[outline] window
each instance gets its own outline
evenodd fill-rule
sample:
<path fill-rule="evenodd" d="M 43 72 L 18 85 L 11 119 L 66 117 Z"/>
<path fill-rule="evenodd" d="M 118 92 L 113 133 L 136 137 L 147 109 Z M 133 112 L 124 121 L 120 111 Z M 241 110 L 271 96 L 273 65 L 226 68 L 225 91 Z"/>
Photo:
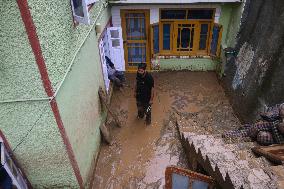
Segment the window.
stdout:
<path fill-rule="evenodd" d="M 140 63 L 146 63 L 146 45 L 142 43 L 131 43 L 127 45 L 128 51 L 128 59 L 129 65 L 133 66 L 137 66 Z"/>
<path fill-rule="evenodd" d="M 192 9 L 194 10 L 190 10 L 188 11 L 188 15 L 187 19 L 212 19 L 213 17 L 213 11 L 212 9 L 206 10 L 207 9 L 203 10 L 202 9 L 200 10 L 196 10 Z"/>
<path fill-rule="evenodd" d="M 177 51 L 193 51 L 194 32 L 196 25 L 194 24 L 177 24 L 176 31 L 177 32 L 176 37 L 177 35 L 176 43 L 176 47 Z"/>
<path fill-rule="evenodd" d="M 158 53 L 162 55 L 180 55 L 184 56 L 199 55 L 211 55 L 218 56 L 219 40 L 220 40 L 221 30 L 213 31 L 214 15 L 214 9 L 175 9 L 177 10 L 169 9 L 160 9 L 160 20 L 159 27 L 153 27 L 153 52 L 154 54 Z M 209 40 L 212 39 L 212 42 Z"/>
<path fill-rule="evenodd" d="M 184 10 L 161 10 L 161 19 L 186 19 L 186 12 L 188 11 Z"/>
<path fill-rule="evenodd" d="M 86 24 L 90 24 L 89 13 L 89 7 L 92 7 L 90 6 L 98 0 L 71 0 L 71 3 L 73 15 L 74 19 L 76 22 Z"/>
<path fill-rule="evenodd" d="M 168 23 L 164 24 L 163 25 L 163 50 L 171 50 L 171 24 L 166 24 Z"/>
<path fill-rule="evenodd" d="M 144 13 L 127 13 L 125 16 L 126 21 L 126 25 L 128 26 L 126 33 L 128 41 L 129 40 L 142 40 L 146 39 L 146 32 L 145 27 L 146 29 L 145 22 L 145 17 Z"/>
<path fill-rule="evenodd" d="M 6 148 L 4 145 L 2 138 L 0 136 L 0 149 L 1 159 L 0 157 L 1 163 L 1 167 L 2 171 L 6 171 L 6 172 L 12 180 L 14 186 L 15 185 L 17 189 L 18 188 L 24 189 L 28 189 L 28 187 L 20 169 L 17 167 L 12 158 L 6 149 Z"/>
<path fill-rule="evenodd" d="M 200 25 L 200 29 L 199 44 L 199 50 L 207 50 L 209 38 L 210 28 L 210 23 L 201 23 Z"/>

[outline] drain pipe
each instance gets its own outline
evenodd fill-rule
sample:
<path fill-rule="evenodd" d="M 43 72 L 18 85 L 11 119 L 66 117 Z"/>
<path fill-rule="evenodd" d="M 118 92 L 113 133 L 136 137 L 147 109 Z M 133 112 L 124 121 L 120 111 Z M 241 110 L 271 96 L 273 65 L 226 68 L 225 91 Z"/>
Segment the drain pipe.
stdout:
<path fill-rule="evenodd" d="M 61 87 L 65 80 L 73 65 L 76 57 L 79 51 L 80 51 L 86 40 L 89 36 L 89 35 L 93 29 L 97 21 L 101 15 L 101 12 L 107 7 L 108 3 L 109 2 L 105 2 L 101 7 L 93 23 L 93 24 L 82 42 L 77 50 L 74 55 L 69 66 L 68 67 L 66 72 L 57 89 L 53 96 L 52 96 L 50 100 L 53 100 L 57 95 Z"/>
<path fill-rule="evenodd" d="M 73 67 L 74 61 L 75 59 L 82 46 L 83 46 L 86 40 L 93 29 L 97 21 L 101 15 L 101 12 L 107 7 L 108 3 L 109 2 L 104 2 L 106 3 L 103 3 L 100 9 L 98 14 L 95 19 L 92 26 L 91 27 L 84 39 L 75 53 L 72 59 L 70 64 L 69 65 L 65 74 L 58 87 L 56 91 L 52 97 L 40 98 L 21 99 L 6 100 L 0 101 L 0 104 L 7 103 L 19 102 L 36 101 L 43 101 L 47 100 L 52 101 L 57 95 L 68 74 L 70 72 L 72 65 Z"/>

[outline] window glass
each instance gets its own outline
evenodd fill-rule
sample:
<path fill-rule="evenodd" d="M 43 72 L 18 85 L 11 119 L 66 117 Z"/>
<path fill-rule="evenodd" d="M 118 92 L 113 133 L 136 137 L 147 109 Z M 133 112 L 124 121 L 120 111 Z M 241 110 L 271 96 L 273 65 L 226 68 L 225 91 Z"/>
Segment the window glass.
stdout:
<path fill-rule="evenodd" d="M 194 10 L 190 9 L 188 13 L 188 15 L 187 19 L 212 19 L 213 17 L 213 10 L 207 9 L 209 10 Z"/>
<path fill-rule="evenodd" d="M 127 39 L 132 40 L 138 39 L 142 39 L 140 40 L 146 39 L 145 21 L 145 15 L 142 13 L 129 13 L 131 14 L 126 14 L 126 18 L 127 34 Z"/>
<path fill-rule="evenodd" d="M 186 19 L 186 10 L 162 10 L 161 13 L 161 19 Z"/>
<path fill-rule="evenodd" d="M 157 25 L 153 26 L 153 48 L 154 54 L 158 53 L 159 51 L 159 27 L 160 26 Z"/>
<path fill-rule="evenodd" d="M 174 173 L 172 175 L 172 189 L 186 189 L 190 188 L 190 181 L 189 177 Z"/>
<path fill-rule="evenodd" d="M 146 63 L 146 44 L 144 43 L 129 43 L 128 46 L 128 62 L 129 66 L 135 66 L 139 64 L 140 63 Z"/>
<path fill-rule="evenodd" d="M 207 45 L 207 41 L 208 35 L 209 24 L 201 24 L 200 37 L 199 46 L 199 50 L 205 50 Z"/>
<path fill-rule="evenodd" d="M 113 39 L 112 42 L 112 47 L 120 47 L 120 39 Z"/>
<path fill-rule="evenodd" d="M 117 30 L 111 30 L 110 32 L 111 38 L 119 38 L 119 31 Z"/>
<path fill-rule="evenodd" d="M 170 43 L 171 45 L 171 24 L 163 24 L 163 48 L 164 50 L 168 50 L 172 49 L 169 47 L 171 47 Z"/>
<path fill-rule="evenodd" d="M 75 15 L 82 17 L 84 17 L 83 7 L 82 4 L 82 0 L 72 0 L 74 9 Z"/>
<path fill-rule="evenodd" d="M 205 182 L 197 180 L 194 180 L 192 184 L 192 189 L 208 189 L 209 188 L 209 184 Z"/>
<path fill-rule="evenodd" d="M 194 31 L 195 24 L 180 24 L 178 25 L 177 42 L 177 50 L 180 51 L 192 51 L 193 49 Z"/>

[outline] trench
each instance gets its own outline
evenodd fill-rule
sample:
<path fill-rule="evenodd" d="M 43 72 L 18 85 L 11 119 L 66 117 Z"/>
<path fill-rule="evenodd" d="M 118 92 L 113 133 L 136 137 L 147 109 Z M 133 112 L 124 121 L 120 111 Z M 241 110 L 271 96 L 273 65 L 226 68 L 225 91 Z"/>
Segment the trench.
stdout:
<path fill-rule="evenodd" d="M 176 127 L 171 118 L 172 112 L 176 112 L 186 118 L 191 127 L 197 128 L 205 128 L 209 133 L 219 134 L 224 130 L 238 127 L 240 124 L 238 120 L 235 116 L 222 88 L 219 84 L 215 72 L 163 72 L 152 74 L 155 81 L 155 97 L 152 109 L 152 125 L 146 126 L 144 121 L 136 118 L 137 113 L 135 99 L 133 96 L 133 87 L 135 80 L 135 74 L 126 75 L 127 79 L 126 86 L 122 91 L 115 91 L 112 98 L 111 107 L 116 110 L 123 121 L 123 128 L 117 128 L 111 125 L 111 130 L 113 141 L 111 146 L 102 143 L 95 173 L 93 188 L 99 189 L 126 188 L 164 188 L 165 180 L 164 181 L 166 167 L 170 165 L 176 165 L 184 168 L 188 168 L 188 162 L 180 141 Z"/>

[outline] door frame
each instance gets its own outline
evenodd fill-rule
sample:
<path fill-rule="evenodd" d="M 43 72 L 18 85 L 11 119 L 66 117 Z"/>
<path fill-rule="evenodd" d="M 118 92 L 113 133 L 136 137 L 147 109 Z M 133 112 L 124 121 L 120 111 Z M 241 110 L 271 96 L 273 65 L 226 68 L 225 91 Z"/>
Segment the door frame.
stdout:
<path fill-rule="evenodd" d="M 128 13 L 141 13 L 141 12 L 145 13 L 145 22 L 146 40 L 146 49 L 145 54 L 146 52 L 146 58 L 147 70 L 151 70 L 150 61 L 151 50 L 150 45 L 150 37 L 151 39 L 150 33 L 151 35 L 150 28 L 150 10 L 148 9 L 139 9 L 135 10 L 131 9 L 122 9 L 121 11 L 120 9 L 121 20 L 122 32 L 123 40 L 124 56 L 125 60 L 125 64 L 126 72 L 136 72 L 137 70 L 137 68 L 133 66 L 129 66 L 128 63 L 128 51 L 127 44 L 126 27 L 126 23 L 125 14 Z M 139 40 L 136 41 L 139 43 Z"/>

